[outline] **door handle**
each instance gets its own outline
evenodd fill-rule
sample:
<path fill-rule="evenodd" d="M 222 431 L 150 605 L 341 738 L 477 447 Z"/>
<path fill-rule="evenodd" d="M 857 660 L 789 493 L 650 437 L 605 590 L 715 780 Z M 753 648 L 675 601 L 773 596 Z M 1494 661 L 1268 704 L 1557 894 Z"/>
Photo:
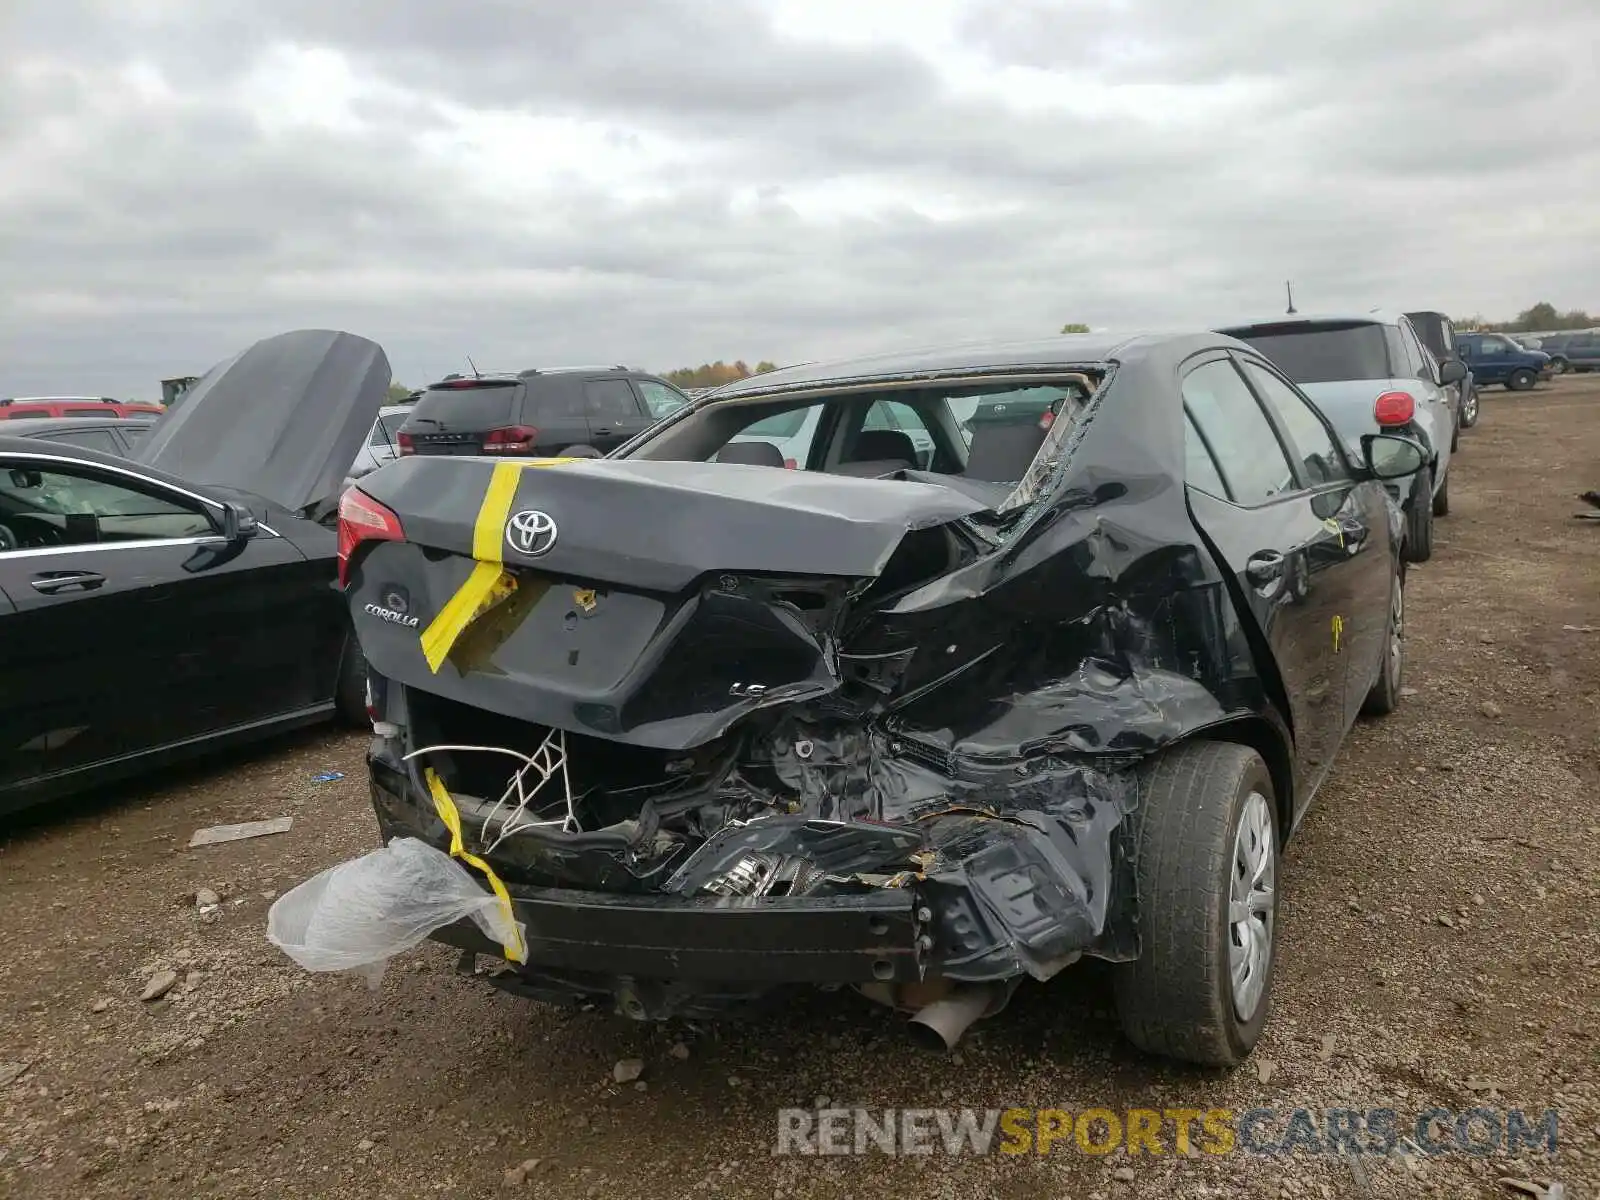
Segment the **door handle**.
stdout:
<path fill-rule="evenodd" d="M 591 427 L 591 434 L 599 436 L 609 436 L 614 432 L 610 427 L 603 427 L 595 428 Z"/>
<path fill-rule="evenodd" d="M 1260 551 L 1250 557 L 1246 564 L 1246 576 L 1253 585 L 1260 587 L 1266 586 L 1283 577 L 1286 560 L 1284 555 L 1275 551 Z"/>
<path fill-rule="evenodd" d="M 87 570 L 43 573 L 33 579 L 30 585 L 36 590 L 45 594 L 51 594 L 70 589 L 96 590 L 105 582 L 104 576 Z"/>

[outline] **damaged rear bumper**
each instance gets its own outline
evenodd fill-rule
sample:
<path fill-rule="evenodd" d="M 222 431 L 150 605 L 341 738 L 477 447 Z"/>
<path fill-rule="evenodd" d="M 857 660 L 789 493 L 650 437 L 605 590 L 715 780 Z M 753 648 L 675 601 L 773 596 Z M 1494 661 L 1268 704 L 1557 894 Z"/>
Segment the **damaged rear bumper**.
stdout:
<path fill-rule="evenodd" d="M 724 866 L 742 845 L 758 853 L 798 852 L 824 862 L 844 845 L 895 840 L 903 850 L 925 837 L 950 849 L 944 865 L 879 886 L 833 895 L 706 895 L 704 889 L 623 891 L 519 884 L 503 858 L 495 858 L 517 920 L 525 929 L 526 962 L 515 963 L 470 920 L 435 931 L 433 939 L 497 961 L 487 980 L 506 990 L 538 999 L 608 1001 L 626 1015 L 645 1018 L 727 1011 L 784 986 L 908 985 L 930 980 L 990 984 L 1029 976 L 1044 980 L 1085 953 L 1119 959 L 1133 956 L 1132 918 L 1120 907 L 1084 894 L 1085 883 L 1061 855 L 1073 832 L 1066 823 L 1048 830 L 1023 823 L 953 813 L 916 832 L 876 822 L 821 822 L 779 817 L 730 826 L 708 839 L 679 873 Z M 384 750 L 380 739 L 369 758 L 372 795 L 383 838 L 416 837 L 442 848 L 450 841 L 415 769 Z M 1102 856 L 1107 823 L 1117 825 L 1120 815 L 1104 810 L 1095 823 Z"/>

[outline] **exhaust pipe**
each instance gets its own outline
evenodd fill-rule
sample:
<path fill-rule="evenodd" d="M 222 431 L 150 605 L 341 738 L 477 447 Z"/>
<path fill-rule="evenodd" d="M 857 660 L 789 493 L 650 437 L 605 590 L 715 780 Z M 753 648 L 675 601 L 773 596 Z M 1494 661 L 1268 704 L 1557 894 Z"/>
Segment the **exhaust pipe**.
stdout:
<path fill-rule="evenodd" d="M 989 984 L 957 984 L 941 997 L 922 1007 L 911 1018 L 908 1026 L 913 1043 L 922 1049 L 934 1052 L 946 1052 L 953 1050 L 968 1028 L 977 1020 L 997 1013 L 1008 1001 L 1013 988 L 1003 983 Z"/>

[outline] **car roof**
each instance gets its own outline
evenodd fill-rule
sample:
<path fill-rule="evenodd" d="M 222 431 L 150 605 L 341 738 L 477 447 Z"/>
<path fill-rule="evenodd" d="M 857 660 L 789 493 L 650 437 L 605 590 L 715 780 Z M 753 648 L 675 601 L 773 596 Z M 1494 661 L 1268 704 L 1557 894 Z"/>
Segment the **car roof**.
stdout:
<path fill-rule="evenodd" d="M 1101 368 L 1158 352 L 1187 354 L 1212 346 L 1249 347 L 1213 331 L 1066 334 L 1031 340 L 968 343 L 895 351 L 828 362 L 799 364 L 723 385 L 694 403 L 844 384 L 858 380 L 864 382 L 951 375 L 966 372 L 988 373 L 1016 369 L 1044 369 Z"/>
<path fill-rule="evenodd" d="M 1404 320 L 1408 320 L 1405 314 L 1393 310 L 1373 309 L 1363 313 L 1334 311 L 1313 313 L 1299 312 L 1292 314 L 1284 313 L 1256 319 L 1219 324 L 1218 329 L 1240 329 L 1266 325 L 1281 326 L 1300 324 L 1340 323 L 1345 324 L 1371 324 L 1397 326 Z"/>

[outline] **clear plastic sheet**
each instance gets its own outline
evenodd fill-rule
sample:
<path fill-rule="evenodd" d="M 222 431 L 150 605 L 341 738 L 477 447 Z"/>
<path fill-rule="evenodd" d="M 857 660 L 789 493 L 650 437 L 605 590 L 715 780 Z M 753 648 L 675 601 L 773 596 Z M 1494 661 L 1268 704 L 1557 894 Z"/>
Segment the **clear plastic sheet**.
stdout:
<path fill-rule="evenodd" d="M 520 930 L 514 928 L 500 901 L 448 854 L 415 838 L 396 838 L 385 847 L 327 869 L 291 889 L 274 902 L 268 914 L 267 939 L 309 971 L 358 971 L 371 981 L 380 976 L 387 960 L 424 940 L 431 932 L 469 916 L 487 936 L 502 945 L 520 945 Z"/>

